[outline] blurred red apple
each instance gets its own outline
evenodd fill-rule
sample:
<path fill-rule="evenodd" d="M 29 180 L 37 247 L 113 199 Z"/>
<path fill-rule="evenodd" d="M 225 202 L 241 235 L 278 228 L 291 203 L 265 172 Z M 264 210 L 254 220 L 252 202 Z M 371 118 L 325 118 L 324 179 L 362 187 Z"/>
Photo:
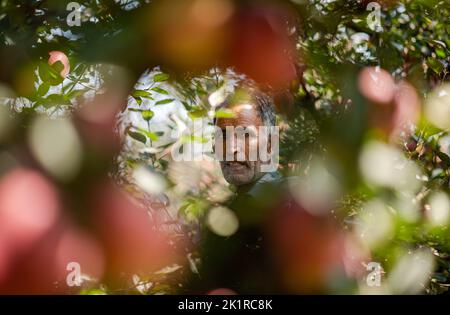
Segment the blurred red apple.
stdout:
<path fill-rule="evenodd" d="M 378 67 L 366 67 L 360 72 L 358 80 L 359 89 L 363 96 L 367 98 L 371 102 L 382 105 L 389 105 L 393 101 L 395 93 L 395 84 L 394 80 L 390 74 L 385 70 Z"/>
<path fill-rule="evenodd" d="M 11 255 L 9 245 L 6 241 L 6 238 L 3 236 L 1 230 L 0 232 L 0 285 L 6 278 L 8 274 L 10 268 L 11 260 Z"/>
<path fill-rule="evenodd" d="M 209 294 L 206 295 L 236 295 L 238 294 L 234 291 L 230 289 L 224 288 L 220 288 L 213 290 L 207 293 Z"/>
<path fill-rule="evenodd" d="M 49 65 L 52 65 L 59 61 L 60 62 L 61 62 L 64 67 L 62 71 L 60 73 L 61 77 L 65 78 L 70 72 L 70 63 L 68 58 L 66 54 L 60 51 L 53 51 L 49 52 L 50 56 L 48 61 Z"/>
<path fill-rule="evenodd" d="M 79 274 L 76 274 L 77 279 L 84 280 L 82 276 L 87 275 L 95 279 L 101 278 L 103 271 L 103 257 L 102 250 L 93 238 L 83 232 L 77 230 L 68 224 L 60 223 L 25 252 L 14 257 L 14 264 L 10 269 L 7 279 L 2 283 L 0 280 L 0 293 L 5 294 L 51 294 L 76 293 L 80 291 L 82 283 L 69 283 L 68 280 L 74 280 L 71 274 L 74 270 L 68 268 L 70 263 L 75 263 L 79 265 Z"/>
<path fill-rule="evenodd" d="M 175 68 L 175 70 L 189 71 L 206 70 L 216 65 L 223 55 L 229 40 L 229 34 L 228 23 L 234 12 L 234 6 L 233 1 L 227 0 L 176 0 L 174 1 L 158 1 L 154 3 L 153 8 L 148 18 L 151 37 L 148 42 L 152 44 L 148 46 L 149 53 L 158 57 L 165 64 Z"/>
<path fill-rule="evenodd" d="M 294 60 L 297 53 L 294 45 L 288 34 L 288 23 L 292 18 L 289 10 L 275 3 L 270 4 L 253 6 L 244 6 L 236 15 L 233 22 L 233 36 L 229 54 L 230 64 L 235 67 L 237 71 L 246 74 L 259 83 L 268 85 L 276 89 L 289 87 L 291 82 L 295 80 L 297 76 Z"/>
<path fill-rule="evenodd" d="M 371 108 L 370 117 L 373 125 L 380 130 L 391 136 L 391 138 L 395 138 L 401 135 L 405 138 L 412 133 L 412 128 L 419 118 L 421 109 L 420 100 L 415 88 L 409 83 L 406 80 L 396 84 L 392 76 L 385 70 L 375 67 L 367 67 L 360 72 L 359 79 L 359 88 L 362 94 L 371 102 L 375 105 L 385 105 L 383 106 L 375 106 Z"/>
<path fill-rule="evenodd" d="M 60 288 L 59 290 L 53 262 L 54 255 L 59 233 L 58 228 L 54 228 L 26 251 L 14 257 L 14 262 L 6 280 L 0 284 L 0 294 L 51 294 L 62 293 Z"/>
<path fill-rule="evenodd" d="M 344 246 L 342 255 L 342 259 L 345 270 L 347 276 L 355 279 L 359 279 L 364 276 L 367 272 L 366 268 L 364 264 L 370 262 L 370 256 L 371 258 L 370 250 L 364 245 L 353 235 L 347 232 L 344 239 Z"/>
<path fill-rule="evenodd" d="M 409 83 L 405 81 L 401 81 L 397 86 L 394 99 L 395 105 L 395 111 L 393 116 L 392 121 L 394 132 L 394 136 L 402 132 L 406 132 L 405 136 L 411 135 L 412 131 L 410 127 L 418 122 L 420 117 L 421 107 L 419 96 L 415 88 Z"/>
<path fill-rule="evenodd" d="M 59 274 L 63 276 L 62 280 L 65 280 L 69 271 L 67 270 L 69 263 L 74 263 L 79 264 L 81 273 L 95 279 L 101 279 L 104 271 L 104 260 L 103 251 L 99 243 L 87 233 L 74 228 L 75 227 L 67 227 L 62 234 L 55 249 L 55 268 Z"/>
<path fill-rule="evenodd" d="M 295 294 L 309 293 L 326 293 L 331 278 L 340 273 L 352 277 L 358 276 L 363 268 L 362 263 L 367 257 L 366 252 L 361 250 L 359 246 L 341 230 L 333 218 L 326 215 L 315 216 L 300 207 L 294 200 L 286 203 L 276 211 L 270 225 L 271 240 L 281 280 L 287 291 Z"/>
<path fill-rule="evenodd" d="M 0 181 L 0 229 L 9 242 L 14 243 L 14 250 L 19 251 L 31 245 L 51 229 L 55 223 L 59 214 L 59 199 L 55 187 L 43 176 L 38 172 L 33 170 L 17 169 L 6 174 Z"/>
<path fill-rule="evenodd" d="M 173 253 L 172 248 L 169 243 L 169 238 L 167 234 L 161 231 L 161 227 L 155 224 L 152 220 L 147 211 L 136 204 L 123 192 L 110 183 L 103 186 L 96 194 L 95 201 L 95 222 L 105 246 L 110 271 L 117 275 L 121 273 L 126 273 L 153 272 L 169 263 L 173 257 Z"/>
<path fill-rule="evenodd" d="M 107 155 L 115 154 L 120 148 L 120 142 L 114 131 L 116 124 L 116 117 L 126 102 L 126 98 L 115 91 L 110 91 L 109 93 L 97 95 L 92 102 L 90 102 L 81 107 L 75 114 L 76 122 L 85 143 L 90 145 L 92 150 L 98 150 Z"/>

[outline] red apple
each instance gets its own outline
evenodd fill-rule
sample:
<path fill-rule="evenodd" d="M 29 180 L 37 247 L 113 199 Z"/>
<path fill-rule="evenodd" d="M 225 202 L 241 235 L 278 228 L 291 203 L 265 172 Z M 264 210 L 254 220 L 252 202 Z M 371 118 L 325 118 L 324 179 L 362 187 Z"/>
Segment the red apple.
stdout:
<path fill-rule="evenodd" d="M 38 240 L 53 227 L 59 214 L 60 206 L 58 196 L 55 187 L 43 176 L 38 171 L 23 169 L 16 169 L 6 174 L 0 181 L 0 229 L 9 242 L 14 243 L 14 251 L 20 251 L 30 246 Z"/>
<path fill-rule="evenodd" d="M 2 232 L 0 232 L 0 287 L 2 283 L 6 278 L 9 272 L 10 268 L 11 261 L 12 259 L 9 246 L 10 246 L 7 242 L 5 237 L 2 234 Z"/>
<path fill-rule="evenodd" d="M 297 74 L 294 61 L 297 55 L 294 44 L 288 35 L 288 22 L 290 19 L 290 12 L 285 8 L 281 6 L 273 4 L 274 5 L 261 5 L 242 8 L 235 17 L 233 25 L 233 36 L 229 54 L 230 64 L 235 67 L 237 71 L 246 74 L 259 83 L 270 86 L 275 89 L 288 88 L 292 82 L 297 78 Z"/>
<path fill-rule="evenodd" d="M 96 194 L 94 205 L 95 217 L 94 219 L 105 246 L 108 261 L 109 269 L 116 276 L 122 273 L 127 273 L 152 272 L 167 265 L 173 257 L 173 253 L 172 248 L 169 243 L 169 238 L 152 219 L 147 210 L 134 203 L 130 197 L 110 183 L 101 187 Z"/>
<path fill-rule="evenodd" d="M 402 131 L 406 133 L 405 137 L 411 134 L 411 126 L 417 123 L 420 117 L 421 108 L 420 99 L 415 88 L 411 84 L 406 81 L 401 81 L 397 86 L 394 99 L 395 105 L 395 111 L 392 119 L 393 129 L 394 129 L 393 136 L 399 135 Z"/>
<path fill-rule="evenodd" d="M 77 284 L 67 282 L 74 279 L 71 273 L 75 270 L 68 269 L 70 263 L 76 263 L 79 265 L 80 277 L 83 282 L 83 275 L 89 276 L 93 279 L 100 279 L 103 273 L 104 260 L 102 250 L 98 243 L 89 235 L 75 228 L 70 224 L 59 222 L 55 227 L 36 243 L 26 251 L 14 257 L 14 263 L 10 268 L 6 281 L 0 282 L 0 293 L 5 294 L 49 294 L 76 293 L 80 291 L 82 283 Z"/>
<path fill-rule="evenodd" d="M 176 0 L 174 1 L 159 1 L 155 3 L 148 19 L 150 32 L 148 50 L 151 55 L 156 55 L 162 62 L 178 70 L 187 71 L 206 70 L 216 65 L 221 58 L 228 44 L 229 28 L 228 24 L 234 12 L 234 6 L 233 1 L 227 0 Z"/>
<path fill-rule="evenodd" d="M 352 234 L 346 233 L 344 240 L 344 246 L 342 254 L 342 259 L 343 263 L 347 276 L 355 279 L 359 279 L 364 276 L 368 272 L 364 265 L 370 262 L 370 256 L 371 258 L 370 250 L 364 245 Z"/>
<path fill-rule="evenodd" d="M 90 145 L 92 149 L 107 155 L 116 154 L 120 148 L 120 143 L 118 138 L 113 131 L 116 124 L 116 117 L 126 102 L 126 98 L 115 91 L 111 91 L 105 94 L 98 95 L 90 102 L 81 107 L 75 114 L 76 122 L 85 143 Z"/>
<path fill-rule="evenodd" d="M 55 268 L 58 272 L 59 280 L 67 284 L 66 281 L 67 276 L 70 271 L 67 270 L 69 263 L 75 263 L 79 265 L 81 273 L 95 279 L 101 279 L 104 271 L 104 259 L 103 250 L 98 242 L 90 235 L 85 232 L 69 226 L 62 232 L 55 249 Z"/>
<path fill-rule="evenodd" d="M 269 233 L 282 283 L 287 291 L 296 294 L 326 293 L 329 288 L 330 281 L 338 272 L 349 277 L 355 277 L 361 274 L 363 267 L 362 263 L 367 257 L 366 252 L 360 249 L 359 245 L 352 238 L 342 231 L 333 218 L 327 215 L 313 215 L 302 208 L 292 199 L 291 201 L 285 203 L 275 211 L 273 218 L 270 222 Z"/>
<path fill-rule="evenodd" d="M 387 105 L 391 104 L 394 98 L 395 92 L 395 84 L 394 80 L 390 74 L 385 70 L 378 67 L 366 67 L 360 72 L 358 80 L 359 89 L 363 96 L 373 103 L 381 105 Z"/>
<path fill-rule="evenodd" d="M 51 294 L 62 293 L 61 289 L 58 289 L 57 277 L 55 277 L 54 261 L 55 249 L 57 243 L 59 232 L 58 228 L 54 228 L 38 241 L 36 242 L 24 252 L 14 257 L 14 262 L 6 279 L 3 283 L 0 283 L 0 294 Z"/>
<path fill-rule="evenodd" d="M 64 67 L 62 71 L 60 73 L 61 77 L 65 78 L 70 72 L 70 63 L 68 58 L 66 54 L 60 51 L 52 51 L 48 53 L 50 56 L 48 62 L 50 66 L 54 64 L 58 61 L 62 63 Z"/>
<path fill-rule="evenodd" d="M 219 289 L 215 289 L 207 293 L 207 295 L 236 295 L 238 294 L 234 291 L 230 289 L 226 288 L 217 288 Z"/>

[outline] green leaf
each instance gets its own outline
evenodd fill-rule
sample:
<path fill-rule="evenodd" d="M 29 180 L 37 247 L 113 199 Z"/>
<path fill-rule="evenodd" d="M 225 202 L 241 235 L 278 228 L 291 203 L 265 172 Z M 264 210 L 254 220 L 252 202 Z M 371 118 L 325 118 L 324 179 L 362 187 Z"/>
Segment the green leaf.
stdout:
<path fill-rule="evenodd" d="M 64 66 L 62 62 L 61 61 L 57 61 L 50 66 L 54 71 L 56 74 L 60 75 L 60 73 L 64 70 Z"/>
<path fill-rule="evenodd" d="M 438 156 L 443 162 L 447 167 L 450 167 L 450 157 L 446 154 L 443 152 L 438 152 L 437 154 Z"/>
<path fill-rule="evenodd" d="M 159 138 L 158 137 L 155 133 L 151 132 L 146 132 L 147 137 L 151 140 L 154 141 L 158 141 Z"/>
<path fill-rule="evenodd" d="M 85 92 L 82 90 L 73 90 L 66 95 L 69 100 L 70 98 L 70 100 L 77 97 L 78 96 L 83 94 Z"/>
<path fill-rule="evenodd" d="M 64 80 L 60 73 L 64 69 L 64 65 L 59 61 L 58 61 L 49 67 L 49 74 L 50 78 L 49 81 L 52 86 L 56 86 L 62 83 Z"/>
<path fill-rule="evenodd" d="M 186 101 L 182 101 L 183 106 L 184 106 L 187 111 L 191 111 L 192 110 L 192 106 L 187 102 Z"/>
<path fill-rule="evenodd" d="M 155 75 L 153 79 L 154 82 L 164 82 L 168 80 L 169 79 L 169 75 L 168 75 L 164 73 L 160 73 L 156 75 Z"/>
<path fill-rule="evenodd" d="M 150 92 L 142 90 L 135 90 L 132 95 L 134 98 L 138 98 L 142 97 L 152 99 L 151 95 L 153 95 Z"/>
<path fill-rule="evenodd" d="M 52 86 L 56 86 L 60 85 L 63 81 L 64 79 L 58 74 L 50 73 L 50 80 L 48 81 Z"/>
<path fill-rule="evenodd" d="M 196 93 L 201 96 L 204 95 L 208 94 L 207 93 L 203 86 L 198 82 L 197 81 L 196 88 Z"/>
<path fill-rule="evenodd" d="M 159 159 L 157 162 L 163 170 L 167 170 L 168 166 L 169 166 L 169 162 L 163 159 Z"/>
<path fill-rule="evenodd" d="M 444 50 L 440 48 L 437 48 L 435 51 L 438 57 L 442 58 L 446 58 L 446 54 Z"/>
<path fill-rule="evenodd" d="M 66 103 L 66 100 L 63 95 L 57 94 L 51 94 L 46 97 L 45 100 L 46 105 L 60 105 Z"/>
<path fill-rule="evenodd" d="M 144 144 L 146 144 L 147 140 L 146 136 L 138 132 L 134 132 L 130 130 L 129 129 L 128 134 L 129 136 L 133 138 L 133 139 L 138 141 Z"/>
<path fill-rule="evenodd" d="M 233 118 L 235 116 L 233 112 L 229 110 L 225 109 L 218 109 L 220 110 L 216 111 L 215 116 L 217 118 Z"/>
<path fill-rule="evenodd" d="M 139 132 L 143 134 L 146 137 L 153 141 L 157 141 L 159 138 L 156 133 L 145 130 L 146 129 L 139 128 Z"/>
<path fill-rule="evenodd" d="M 44 64 L 39 65 L 38 71 L 39 75 L 39 76 L 43 82 L 48 82 L 50 79 L 50 67 L 46 64 L 42 63 Z"/>
<path fill-rule="evenodd" d="M 436 74 L 440 74 L 443 71 L 444 67 L 442 63 L 435 59 L 430 57 L 430 58 L 427 59 L 427 62 L 429 66 Z"/>
<path fill-rule="evenodd" d="M 43 82 L 47 82 L 48 83 L 52 86 L 54 86 L 58 85 L 62 83 L 64 79 L 65 78 L 61 77 L 60 72 L 62 71 L 63 67 L 62 63 L 59 61 L 52 66 L 51 66 L 46 63 L 44 63 L 40 64 L 38 70 L 39 76 Z"/>
<path fill-rule="evenodd" d="M 163 89 L 158 87 L 153 87 L 155 88 L 150 89 L 158 93 L 166 95 L 170 94 L 167 92 L 169 91 L 167 91 Z"/>
<path fill-rule="evenodd" d="M 181 206 L 178 211 L 179 215 L 185 218 L 189 221 L 196 221 L 203 216 L 206 212 L 209 206 L 209 203 L 203 199 L 191 197 L 191 198 L 186 199 Z"/>
<path fill-rule="evenodd" d="M 106 295 L 106 293 L 102 290 L 93 288 L 91 289 L 83 289 L 80 293 L 80 295 Z"/>
<path fill-rule="evenodd" d="M 207 113 L 207 110 L 203 109 L 204 110 L 198 110 L 190 112 L 188 114 L 191 119 L 197 119 L 205 117 Z"/>
<path fill-rule="evenodd" d="M 203 137 L 191 135 L 186 135 L 181 137 L 181 142 L 184 144 L 192 142 L 195 142 L 204 144 L 208 142 L 208 139 L 207 139 Z"/>
<path fill-rule="evenodd" d="M 165 99 L 163 100 L 157 101 L 155 104 L 155 106 L 160 105 L 165 105 L 173 102 L 175 100 L 173 99 Z"/>
<path fill-rule="evenodd" d="M 154 112 L 150 110 L 143 110 L 141 114 L 143 119 L 147 121 L 147 122 L 151 120 L 154 116 Z"/>
<path fill-rule="evenodd" d="M 50 88 L 50 84 L 48 82 L 44 82 L 39 86 L 38 90 L 38 94 L 41 96 L 45 96 L 48 92 Z"/>

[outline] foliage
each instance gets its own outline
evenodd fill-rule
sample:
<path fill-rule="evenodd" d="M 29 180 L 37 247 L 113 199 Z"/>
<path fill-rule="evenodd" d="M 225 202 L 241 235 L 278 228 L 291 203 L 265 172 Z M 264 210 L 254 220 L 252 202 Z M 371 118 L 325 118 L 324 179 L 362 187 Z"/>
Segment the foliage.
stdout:
<path fill-rule="evenodd" d="M 283 172 L 288 175 L 306 172 L 314 155 L 333 156 L 343 177 L 339 177 L 344 193 L 334 212 L 346 229 L 352 229 L 367 200 L 382 199 L 394 216 L 394 232 L 391 242 L 373 250 L 373 259 L 384 262 L 387 269 L 392 269 L 403 253 L 416 248 L 431 247 L 438 264 L 426 293 L 447 293 L 450 282 L 450 243 L 448 227 L 430 227 L 426 217 L 430 197 L 436 192 L 450 193 L 450 155 L 442 147 L 449 134 L 448 130 L 438 129 L 423 117 L 412 135 L 398 144 L 407 159 L 417 164 L 422 174 L 420 189 L 411 196 L 423 216 L 411 222 L 405 219 L 397 202 L 402 192 L 367 183 L 356 168 L 359 153 L 369 141 L 387 141 L 386 135 L 375 132 L 366 117 L 371 104 L 360 95 L 356 80 L 359 70 L 366 66 L 378 66 L 389 71 L 397 81 L 409 80 L 425 100 L 432 90 L 449 79 L 450 51 L 450 5 L 449 1 L 384 1 L 380 15 L 382 31 L 368 27 L 367 1 L 336 0 L 332 1 L 313 0 L 309 1 L 286 1 L 298 15 L 295 37 L 301 75 L 289 90 L 293 97 L 288 112 L 279 112 L 279 120 L 284 127 L 281 144 L 281 163 Z M 139 191 L 132 172 L 144 164 L 168 180 L 174 202 L 169 211 L 188 232 L 193 244 L 198 236 L 192 231 L 205 224 L 205 216 L 209 209 L 224 202 L 208 194 L 213 185 L 227 198 L 231 193 L 218 174 L 208 170 L 198 182 L 182 189 L 177 173 L 172 174 L 169 152 L 182 136 L 174 137 L 171 133 L 200 119 L 212 125 L 212 118 L 225 114 L 214 110 L 209 97 L 215 93 L 219 97 L 232 91 L 237 82 L 250 79 L 231 68 L 219 65 L 203 71 L 180 71 L 148 54 L 148 35 L 142 25 L 142 17 L 152 5 L 145 1 L 78 1 L 82 6 L 82 27 L 68 27 L 66 23 L 67 10 L 64 3 L 57 1 L 18 1 L 0 0 L 0 66 L 5 69 L 0 79 L 19 96 L 2 99 L 19 117 L 43 113 L 52 117 L 70 116 L 99 94 L 111 83 L 121 85 L 128 95 L 127 105 L 121 108 L 116 128 L 122 139 L 122 151 L 116 155 L 113 176 L 131 191 Z M 68 55 L 72 70 L 66 78 L 59 76 L 63 66 L 60 61 L 50 66 L 47 60 L 49 50 L 63 50 Z M 167 121 L 168 128 L 162 130 L 156 121 L 161 108 L 171 108 L 179 103 L 185 115 L 171 116 Z M 142 293 L 172 292 L 177 290 L 162 284 Z M 199 143 L 207 143 L 207 136 L 193 139 Z M 102 291 L 86 289 L 83 294 L 97 294 Z M 263 86 L 274 97 L 279 91 Z M 149 280 L 159 284 L 160 274 Z M 195 264 L 191 263 L 190 270 L 195 273 Z M 21 72 L 29 75 L 24 82 Z M 135 115 L 131 121 L 126 118 Z"/>

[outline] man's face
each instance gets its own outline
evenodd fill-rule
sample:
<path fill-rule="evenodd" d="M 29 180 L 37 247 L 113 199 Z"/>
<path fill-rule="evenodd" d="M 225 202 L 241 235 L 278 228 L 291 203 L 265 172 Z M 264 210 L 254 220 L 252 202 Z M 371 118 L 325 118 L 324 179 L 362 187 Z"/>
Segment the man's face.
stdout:
<path fill-rule="evenodd" d="M 233 118 L 219 118 L 216 123 L 217 127 L 222 130 L 223 140 L 223 158 L 221 162 L 221 167 L 224 178 L 230 183 L 239 186 L 251 183 L 258 180 L 263 174 L 260 170 L 261 163 L 258 156 L 251 161 L 249 152 L 258 152 L 258 137 L 259 139 L 258 127 L 264 126 L 263 122 L 255 106 L 250 104 L 240 104 L 229 107 L 228 110 L 233 114 Z M 226 132 L 228 127 L 234 127 L 234 134 L 228 135 Z M 239 129 L 245 129 L 246 131 L 242 137 L 238 137 Z M 241 155 L 245 158 L 239 162 L 238 156 L 238 152 L 242 152 Z M 233 159 L 226 159 L 227 155 Z M 239 138 L 245 141 L 238 141 Z"/>

